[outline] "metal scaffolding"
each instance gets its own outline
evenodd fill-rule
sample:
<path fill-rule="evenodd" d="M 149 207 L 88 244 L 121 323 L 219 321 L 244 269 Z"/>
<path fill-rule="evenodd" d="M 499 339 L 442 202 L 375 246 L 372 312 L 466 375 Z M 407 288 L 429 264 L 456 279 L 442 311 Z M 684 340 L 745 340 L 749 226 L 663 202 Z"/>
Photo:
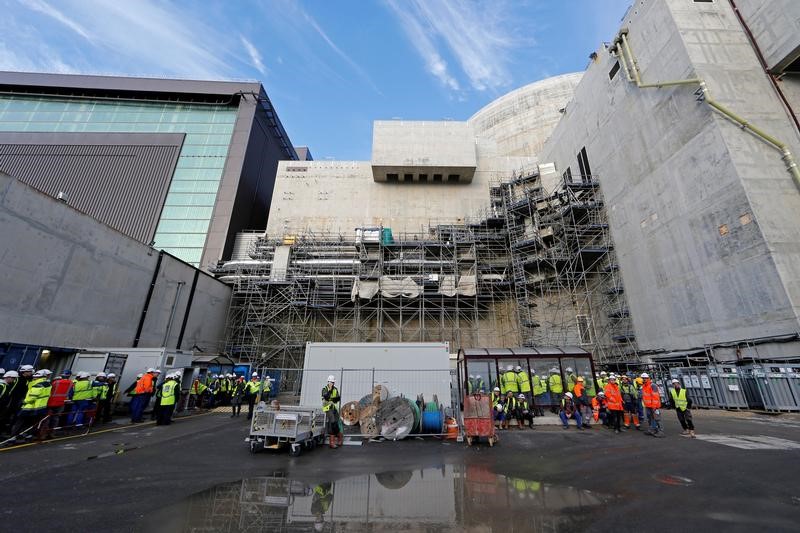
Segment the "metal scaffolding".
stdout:
<path fill-rule="evenodd" d="M 553 192 L 544 190 L 538 172 L 527 171 L 490 187 L 488 208 L 464 223 L 433 225 L 426 233 L 396 235 L 384 227 L 358 228 L 351 235 L 313 234 L 247 237 L 247 253 L 216 267 L 216 274 L 234 289 L 227 323 L 226 346 L 227 352 L 262 367 L 301 368 L 306 342 L 450 342 L 452 347 L 584 345 L 591 349 L 599 361 L 635 360 L 635 343 L 597 180 L 588 177 L 579 182 L 565 179 Z"/>
<path fill-rule="evenodd" d="M 566 174 L 552 192 L 545 189 L 538 173 L 527 173 L 500 184 L 509 235 L 515 294 L 523 344 L 530 346 L 552 346 L 580 344 L 592 350 L 597 361 L 605 362 L 637 359 L 635 340 L 619 273 L 599 182 L 594 176 L 583 176 L 578 182 Z"/>

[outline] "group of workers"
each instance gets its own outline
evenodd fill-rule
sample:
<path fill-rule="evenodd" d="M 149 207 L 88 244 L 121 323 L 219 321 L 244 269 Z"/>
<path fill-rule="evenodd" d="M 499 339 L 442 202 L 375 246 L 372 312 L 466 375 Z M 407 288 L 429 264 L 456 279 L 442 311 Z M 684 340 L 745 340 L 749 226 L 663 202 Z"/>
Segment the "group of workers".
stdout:
<path fill-rule="evenodd" d="M 629 374 L 618 375 L 602 371 L 593 379 L 588 380 L 567 367 L 564 381 L 558 368 L 551 368 L 548 377 L 541 376 L 532 371 L 531 376 L 520 366 L 509 365 L 492 388 L 490 399 L 493 410 L 493 416 L 500 429 L 508 429 L 510 420 L 516 420 L 518 428 L 534 427 L 534 416 L 544 416 L 543 406 L 551 406 L 551 410 L 559 415 L 564 429 L 568 429 L 570 419 L 574 420 L 578 429 L 590 428 L 592 419 L 617 433 L 632 427 L 638 430 L 646 424 L 645 434 L 660 438 L 664 436 L 661 420 L 662 401 L 658 387 L 646 372 L 636 376 Z M 690 400 L 678 379 L 672 379 L 667 401 L 675 410 L 682 429 L 682 436 L 695 437 Z M 481 375 L 470 375 L 466 385 L 468 394 L 487 393 L 487 386 Z"/>
<path fill-rule="evenodd" d="M 94 422 L 107 423 L 111 421 L 113 401 L 117 393 L 118 387 L 116 374 L 100 372 L 92 378 L 88 372 L 79 372 L 73 377 L 70 370 L 65 370 L 56 376 L 48 369 L 36 369 L 30 365 L 21 365 L 19 369 L 6 371 L 0 367 L 0 434 L 5 439 L 19 441 L 52 438 L 54 429 L 64 426 L 80 427 Z"/>
<path fill-rule="evenodd" d="M 160 370 L 153 368 L 149 368 L 143 373 L 138 375 L 136 380 L 125 392 L 130 398 L 129 406 L 131 423 L 143 423 L 144 412 L 154 395 L 155 402 L 152 412 L 151 419 L 155 420 L 157 425 L 170 425 L 176 406 L 180 402 L 182 391 L 181 382 L 182 372 L 177 371 L 166 374 L 163 381 L 159 383 Z"/>
<path fill-rule="evenodd" d="M 272 380 L 267 374 L 262 381 L 259 376 L 258 372 L 252 372 L 249 382 L 242 376 L 230 373 L 215 375 L 211 375 L 205 379 L 196 378 L 189 389 L 189 408 L 213 408 L 217 406 L 231 406 L 231 418 L 240 416 L 242 403 L 246 401 L 248 405 L 248 412 L 247 421 L 252 419 L 255 403 L 260 394 L 265 398 L 270 396 Z"/>

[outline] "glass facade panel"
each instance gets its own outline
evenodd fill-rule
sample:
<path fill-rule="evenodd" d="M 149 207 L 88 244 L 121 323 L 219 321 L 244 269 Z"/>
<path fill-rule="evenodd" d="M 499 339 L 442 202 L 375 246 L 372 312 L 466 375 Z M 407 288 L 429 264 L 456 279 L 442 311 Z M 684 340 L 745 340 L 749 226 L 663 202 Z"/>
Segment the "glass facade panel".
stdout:
<path fill-rule="evenodd" d="M 104 132 L 127 133 L 133 132 L 186 133 L 185 140 L 156 232 L 155 246 L 199 267 L 203 248 L 237 113 L 236 106 L 214 106 L 194 104 L 156 103 L 105 100 L 15 96 L 1 95 L 0 100 L 0 131 L 55 132 Z"/>

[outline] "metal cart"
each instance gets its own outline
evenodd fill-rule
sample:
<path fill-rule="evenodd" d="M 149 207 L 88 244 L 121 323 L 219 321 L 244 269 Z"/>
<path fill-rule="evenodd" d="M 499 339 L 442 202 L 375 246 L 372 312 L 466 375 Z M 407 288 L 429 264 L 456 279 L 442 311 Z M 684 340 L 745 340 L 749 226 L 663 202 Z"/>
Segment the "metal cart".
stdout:
<path fill-rule="evenodd" d="M 261 403 L 255 410 L 251 424 L 249 439 L 250 449 L 253 454 L 265 449 L 276 449 L 288 447 L 290 456 L 299 456 L 304 447 L 308 451 L 324 443 L 326 431 L 324 413 L 318 408 L 291 406 L 282 406 L 275 408 Z"/>
<path fill-rule="evenodd" d="M 466 395 L 464 398 L 464 410 L 463 415 L 465 439 L 468 446 L 482 438 L 487 438 L 489 446 L 493 446 L 498 440 L 495 429 L 491 404 L 489 395 L 477 393 L 472 395 Z"/>

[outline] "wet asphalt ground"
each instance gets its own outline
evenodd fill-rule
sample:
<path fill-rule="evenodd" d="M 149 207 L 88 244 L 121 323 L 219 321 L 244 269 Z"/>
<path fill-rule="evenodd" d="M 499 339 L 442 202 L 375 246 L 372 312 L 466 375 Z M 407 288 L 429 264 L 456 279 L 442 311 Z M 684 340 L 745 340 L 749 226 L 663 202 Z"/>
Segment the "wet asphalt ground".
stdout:
<path fill-rule="evenodd" d="M 322 447 L 292 459 L 284 452 L 251 453 L 245 441 L 247 426 L 244 419 L 232 419 L 220 412 L 178 419 L 171 427 L 140 425 L 72 439 L 0 451 L 1 528 L 8 531 L 162 531 L 466 531 L 675 531 L 711 528 L 722 531 L 799 531 L 800 523 L 800 415 L 764 415 L 695 410 L 698 439 L 682 438 L 673 412 L 664 412 L 666 438 L 656 439 L 632 430 L 619 435 L 599 427 L 585 432 L 553 426 L 500 432 L 500 443 L 493 448 L 433 439 L 372 443 L 332 450 Z"/>

